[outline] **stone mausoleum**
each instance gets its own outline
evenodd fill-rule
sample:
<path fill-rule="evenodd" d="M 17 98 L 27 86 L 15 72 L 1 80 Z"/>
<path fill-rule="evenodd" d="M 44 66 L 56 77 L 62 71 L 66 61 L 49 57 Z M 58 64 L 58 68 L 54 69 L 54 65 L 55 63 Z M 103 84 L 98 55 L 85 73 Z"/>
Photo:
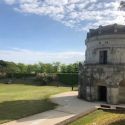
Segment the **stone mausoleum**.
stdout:
<path fill-rule="evenodd" d="M 89 101 L 104 101 L 110 104 L 118 104 L 125 103 L 125 25 L 112 24 L 114 25 L 100 26 L 96 29 L 90 29 L 88 33 L 87 32 L 87 37 L 85 41 L 86 46 L 85 61 L 82 65 L 81 63 L 79 67 L 80 68 L 79 75 L 79 97 L 85 99 Z"/>

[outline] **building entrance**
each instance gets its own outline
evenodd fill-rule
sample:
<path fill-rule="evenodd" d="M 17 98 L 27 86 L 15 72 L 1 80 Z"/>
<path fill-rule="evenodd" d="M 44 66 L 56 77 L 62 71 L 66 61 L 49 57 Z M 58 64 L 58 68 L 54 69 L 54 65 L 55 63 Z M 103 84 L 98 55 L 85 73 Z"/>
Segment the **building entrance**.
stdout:
<path fill-rule="evenodd" d="M 98 89 L 99 101 L 107 101 L 107 88 L 104 86 L 99 86 Z"/>

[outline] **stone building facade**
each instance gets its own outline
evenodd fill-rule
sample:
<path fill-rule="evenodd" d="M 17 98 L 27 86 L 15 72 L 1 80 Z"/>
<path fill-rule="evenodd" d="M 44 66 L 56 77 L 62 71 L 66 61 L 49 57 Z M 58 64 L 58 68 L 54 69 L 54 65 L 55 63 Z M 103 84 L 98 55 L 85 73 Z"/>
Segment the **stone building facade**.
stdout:
<path fill-rule="evenodd" d="M 86 48 L 85 60 L 84 64 L 80 64 L 79 69 L 79 97 L 85 99 L 89 101 L 104 101 L 108 103 L 113 104 L 125 103 L 125 25 L 124 25 L 112 24 L 114 25 L 100 26 L 96 29 L 90 29 L 87 35 L 86 42 L 85 40 Z"/>

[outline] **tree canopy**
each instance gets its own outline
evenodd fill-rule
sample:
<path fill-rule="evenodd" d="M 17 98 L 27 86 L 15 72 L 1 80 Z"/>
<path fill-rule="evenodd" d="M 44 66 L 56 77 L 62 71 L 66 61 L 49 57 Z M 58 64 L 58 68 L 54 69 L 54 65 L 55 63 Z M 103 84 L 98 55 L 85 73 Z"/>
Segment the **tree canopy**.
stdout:
<path fill-rule="evenodd" d="M 62 64 L 58 62 L 52 63 L 53 64 L 49 63 L 41 63 L 41 62 L 37 64 L 27 64 L 19 63 L 9 62 L 1 60 L 0 61 L 0 72 L 3 73 L 3 72 L 6 73 L 25 73 L 29 74 L 38 73 L 77 73 L 78 71 L 78 63 L 68 64 Z"/>

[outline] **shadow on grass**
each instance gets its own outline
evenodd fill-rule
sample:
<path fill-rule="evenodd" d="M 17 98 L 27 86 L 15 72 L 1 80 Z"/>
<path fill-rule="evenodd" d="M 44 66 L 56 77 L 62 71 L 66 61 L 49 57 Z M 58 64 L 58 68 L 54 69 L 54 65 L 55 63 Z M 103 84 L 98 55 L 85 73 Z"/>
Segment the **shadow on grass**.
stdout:
<path fill-rule="evenodd" d="M 107 125 L 125 125 L 125 118 L 121 118 L 120 117 L 117 119 L 113 119 L 115 120 Z M 117 109 L 108 110 L 110 109 L 107 109 L 103 110 L 103 111 L 111 113 L 120 114 L 125 114 L 125 110 L 123 109 L 124 110 L 119 109 L 115 110 Z"/>
<path fill-rule="evenodd" d="M 23 85 L 36 86 L 49 86 L 62 87 L 70 87 L 72 86 L 68 86 L 59 82 L 55 81 L 55 82 L 44 83 L 35 81 L 23 80 L 18 79 L 20 80 L 12 80 L 12 82 L 10 83 L 8 83 L 8 80 L 1 80 L 0 78 L 0 85 L 1 83 L 4 84 L 8 85 L 19 84 Z"/>
<path fill-rule="evenodd" d="M 56 107 L 57 105 L 53 103 L 46 99 L 47 100 L 26 100 L 10 101 L 0 103 L 0 123 L 2 123 L 18 119 L 28 116 L 38 113 L 44 112 L 45 111 L 50 110 Z"/>
<path fill-rule="evenodd" d="M 125 109 L 121 109 L 123 110 L 119 109 L 115 110 L 117 109 L 103 109 L 103 111 L 112 113 L 121 114 L 125 114 Z"/>
<path fill-rule="evenodd" d="M 67 105 L 67 104 L 69 105 L 66 109 L 66 111 L 70 108 L 68 107 L 73 105 L 70 105 L 72 101 L 69 100 L 74 100 L 74 98 L 78 98 L 76 96 L 72 95 L 71 96 L 57 97 L 55 97 L 55 101 L 53 101 L 57 103 L 56 105 L 55 103 L 49 102 L 51 101 L 47 99 L 41 100 L 25 100 L 9 101 L 4 102 L 0 103 L 0 123 L 9 122 L 7 121 L 18 120 L 16 121 L 19 123 L 30 122 L 34 120 L 51 119 L 55 118 L 68 117 L 72 114 L 71 113 L 67 113 L 60 111 L 62 112 L 55 110 L 51 110 L 57 107 L 57 105 L 58 104 Z M 46 112 L 43 111 L 47 111 L 50 110 L 52 111 Z M 75 112 L 77 110 L 74 110 L 74 114 Z M 26 117 L 26 116 L 30 116 L 32 117 Z M 44 112 L 44 114 L 42 113 L 40 112 Z M 59 101 L 56 102 L 56 100 L 57 100 Z M 24 118 L 22 119 L 19 118 Z M 33 114 L 37 114 L 35 115 Z M 81 109 L 80 110 L 81 112 Z"/>
<path fill-rule="evenodd" d="M 119 120 L 109 124 L 110 125 L 125 125 L 125 119 L 121 119 L 123 120 Z"/>

